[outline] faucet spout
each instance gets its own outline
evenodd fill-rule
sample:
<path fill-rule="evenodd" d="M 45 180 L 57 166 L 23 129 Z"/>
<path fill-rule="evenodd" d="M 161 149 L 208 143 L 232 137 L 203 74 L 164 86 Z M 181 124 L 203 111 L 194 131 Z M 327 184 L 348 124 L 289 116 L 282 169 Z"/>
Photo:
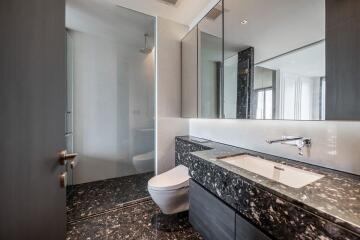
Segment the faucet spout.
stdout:
<path fill-rule="evenodd" d="M 278 143 L 295 146 L 297 147 L 299 152 L 297 153 L 302 156 L 303 156 L 303 148 L 306 147 L 310 147 L 311 145 L 311 140 L 310 138 L 300 137 L 286 136 L 282 136 L 282 138 L 280 139 L 274 139 L 272 140 L 268 139 L 265 141 L 269 144 Z"/>
<path fill-rule="evenodd" d="M 274 139 L 272 140 L 268 139 L 265 141 L 269 144 L 278 143 L 282 143 L 286 142 L 300 140 L 304 138 L 302 137 L 294 137 L 284 136 L 280 139 Z"/>

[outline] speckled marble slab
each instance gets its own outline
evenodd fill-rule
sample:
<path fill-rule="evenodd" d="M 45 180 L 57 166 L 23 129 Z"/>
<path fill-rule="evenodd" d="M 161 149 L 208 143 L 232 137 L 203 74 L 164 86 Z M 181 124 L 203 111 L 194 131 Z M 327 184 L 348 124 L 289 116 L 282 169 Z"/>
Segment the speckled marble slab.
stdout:
<path fill-rule="evenodd" d="M 190 141 L 181 141 L 184 139 L 180 138 L 178 138 L 180 139 L 175 141 L 175 149 L 180 149 L 180 151 L 175 151 L 175 165 L 183 165 L 189 167 L 189 166 L 191 162 L 191 157 L 190 153 L 200 151 L 213 149 L 211 147 L 205 146 L 198 143 L 195 143 L 196 139 L 197 138 L 186 138 Z"/>
<path fill-rule="evenodd" d="M 227 203 L 252 222 L 277 239 L 289 239 L 289 237 L 296 239 L 360 239 L 360 177 L 278 157 L 209 141 L 205 143 L 194 142 L 191 137 L 176 137 L 176 155 L 179 163 L 185 162 L 189 167 L 192 178 Z M 222 161 L 216 158 L 243 153 L 247 153 L 292 166 L 325 175 L 322 179 L 299 189 L 292 188 Z M 193 143 L 197 151 L 188 151 Z M 181 158 L 186 155 L 186 159 Z"/>
<path fill-rule="evenodd" d="M 113 208 L 122 207 L 125 203 L 148 197 L 150 196 L 147 190 L 147 182 L 154 175 L 153 171 L 149 173 L 146 173 L 122 177 L 87 183 L 67 187 L 67 215 L 68 221 L 73 221 L 109 210 Z"/>
<path fill-rule="evenodd" d="M 172 232 L 162 231 L 158 230 L 152 225 L 151 220 L 154 215 L 161 212 L 160 210 L 153 201 L 150 200 L 116 210 L 78 222 L 68 224 L 67 229 L 67 235 L 66 240 L 83 240 L 87 239 L 106 240 L 181 240 L 202 240 L 200 234 L 195 231 L 187 221 L 178 231 Z"/>

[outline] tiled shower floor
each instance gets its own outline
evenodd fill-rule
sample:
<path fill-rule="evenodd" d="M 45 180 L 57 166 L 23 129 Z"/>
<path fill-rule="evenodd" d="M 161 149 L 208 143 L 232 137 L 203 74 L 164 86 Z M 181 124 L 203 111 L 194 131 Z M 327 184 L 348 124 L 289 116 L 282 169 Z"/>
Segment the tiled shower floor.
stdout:
<path fill-rule="evenodd" d="M 67 189 L 67 218 L 69 222 L 97 214 L 116 208 L 124 206 L 124 204 L 149 197 L 147 189 L 147 182 L 154 175 L 153 171 L 149 173 L 140 174 L 93 182 L 70 186 Z"/>

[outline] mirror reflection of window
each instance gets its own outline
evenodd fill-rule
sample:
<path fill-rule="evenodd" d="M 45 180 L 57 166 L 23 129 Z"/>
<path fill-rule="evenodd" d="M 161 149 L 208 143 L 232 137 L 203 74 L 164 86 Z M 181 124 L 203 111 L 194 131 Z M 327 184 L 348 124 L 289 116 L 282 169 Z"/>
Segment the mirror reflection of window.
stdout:
<path fill-rule="evenodd" d="M 273 117 L 273 99 L 272 101 L 273 96 L 272 91 L 273 91 L 272 88 L 265 88 L 263 89 L 259 89 L 255 91 L 256 93 L 256 119 L 272 119 Z"/>
<path fill-rule="evenodd" d="M 321 77 L 321 89 L 320 96 L 321 100 L 320 103 L 321 113 L 320 120 L 325 120 L 325 114 L 326 108 L 325 110 L 326 104 L 325 98 L 326 94 L 326 81 L 324 76 L 322 79 Z"/>
<path fill-rule="evenodd" d="M 268 99 L 265 101 L 275 103 L 275 107 L 274 118 L 279 119 L 302 120 L 321 120 L 325 118 L 325 45 L 325 41 L 321 41 L 306 46 L 261 63 L 257 64 L 255 68 L 255 74 L 254 87 L 256 92 L 259 84 L 262 87 L 272 87 L 275 91 L 275 99 Z M 257 113 L 261 110 L 256 109 L 256 119 L 267 119 L 264 114 L 260 115 Z M 257 106 L 262 107 L 257 101 Z"/>
<path fill-rule="evenodd" d="M 273 119 L 273 114 L 274 116 L 273 109 L 274 102 L 273 95 L 273 89 L 275 92 L 276 86 L 276 70 L 271 69 L 259 66 L 256 66 L 254 72 L 254 82 L 253 87 L 254 91 L 253 95 L 256 97 L 252 98 L 251 108 L 253 109 L 255 108 L 254 112 L 256 113 L 256 117 L 252 116 L 251 118 L 260 119 Z"/>

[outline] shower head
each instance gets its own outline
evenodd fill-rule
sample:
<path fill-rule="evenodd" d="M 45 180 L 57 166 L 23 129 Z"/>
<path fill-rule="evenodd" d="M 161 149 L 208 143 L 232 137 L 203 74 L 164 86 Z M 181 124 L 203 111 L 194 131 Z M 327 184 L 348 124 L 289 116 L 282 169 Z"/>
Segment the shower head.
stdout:
<path fill-rule="evenodd" d="M 148 54 L 152 52 L 152 48 L 148 47 L 148 39 L 149 35 L 148 34 L 144 34 L 145 42 L 145 47 L 141 49 L 140 50 L 141 53 Z"/>
<path fill-rule="evenodd" d="M 146 54 L 148 54 L 152 52 L 152 49 L 150 48 L 144 48 L 139 50 L 141 51 L 139 52 Z"/>

